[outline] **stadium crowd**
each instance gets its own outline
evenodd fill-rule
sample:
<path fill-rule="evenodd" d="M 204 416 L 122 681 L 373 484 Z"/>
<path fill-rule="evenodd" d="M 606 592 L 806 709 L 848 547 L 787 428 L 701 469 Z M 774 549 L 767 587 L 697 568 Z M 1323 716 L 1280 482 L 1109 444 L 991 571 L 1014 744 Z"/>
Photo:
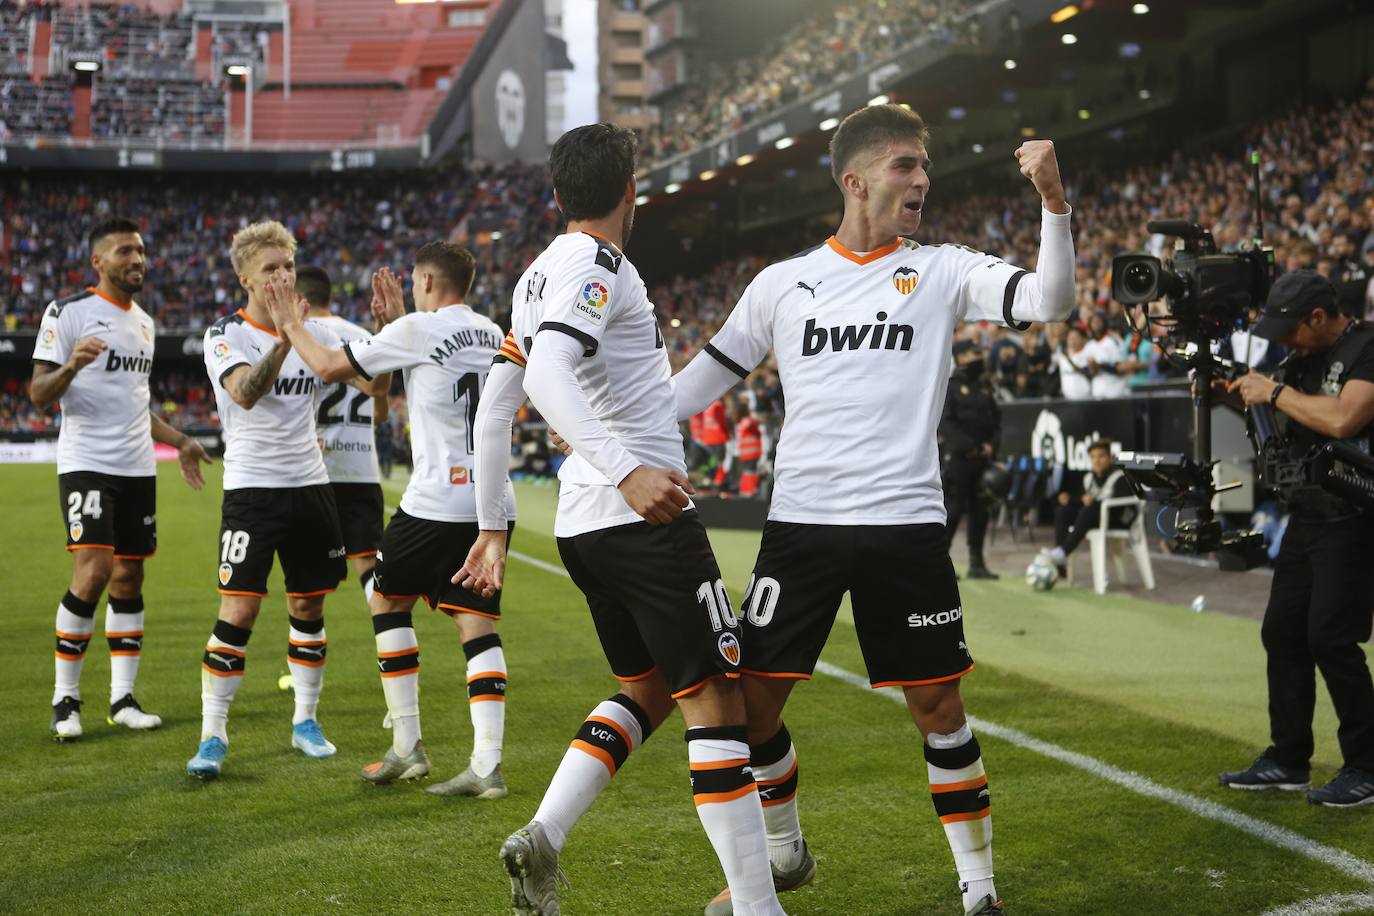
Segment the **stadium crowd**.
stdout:
<path fill-rule="evenodd" d="M 711 64 L 664 112 L 660 123 L 642 134 L 641 160 L 646 163 L 656 162 L 703 145 L 797 99 L 804 98 L 917 42 L 976 45 L 980 41 L 976 18 L 967 14 L 973 5 L 962 0 L 858 0 L 813 14 L 769 43 L 762 51 L 732 62 Z"/>
<path fill-rule="evenodd" d="M 126 4 L 84 4 L 79 8 L 38 5 L 31 7 L 36 15 L 50 15 L 52 23 L 52 43 L 57 46 L 86 50 L 104 50 L 106 75 L 119 79 L 129 78 L 151 80 L 194 80 L 195 30 L 193 19 L 187 15 L 163 15 Z"/>
<path fill-rule="evenodd" d="M 401 192 L 393 178 L 328 178 L 305 185 L 272 178 L 225 194 L 192 181 L 164 178 L 151 188 L 119 178 L 37 177 L 3 191 L 8 268 L 0 273 L 0 313 L 7 329 L 36 328 L 44 303 L 88 283 L 81 220 L 128 213 L 142 224 L 150 255 L 149 284 L 141 299 L 163 328 L 197 331 L 238 304 L 242 294 L 225 253 L 232 231 L 256 219 L 279 215 L 301 241 L 301 263 L 318 263 L 335 279 L 338 309 L 344 317 L 365 323 L 371 274 L 383 265 L 404 270 L 418 244 L 438 236 L 465 243 L 478 257 L 478 281 L 468 301 L 504 323 L 508 317 L 510 285 L 561 224 L 541 167 L 472 167 L 407 177 Z M 1178 375 L 1176 368 L 1110 297 L 1111 257 L 1132 249 L 1164 254 L 1168 240 L 1145 232 L 1148 219 L 1185 216 L 1212 228 L 1219 247 L 1233 249 L 1250 236 L 1252 189 L 1240 156 L 1217 152 L 1109 171 L 1069 170 L 1077 236 L 1077 313 L 1069 325 L 1037 326 L 1022 334 L 991 326 L 967 325 L 958 334 L 983 344 L 998 397 L 1121 397 L 1133 387 Z M 1301 107 L 1251 128 L 1243 139 L 1265 162 L 1265 236 L 1283 270 L 1313 266 L 1341 280 L 1374 255 L 1374 86 L 1370 92 L 1327 108 Z M 815 243 L 826 229 L 800 225 L 771 239 L 770 248 L 727 259 L 702 272 L 668 278 L 650 286 L 675 368 L 684 365 L 720 325 L 751 278 L 770 261 Z M 941 199 L 938 184 L 921 236 L 929 241 L 956 240 L 1032 268 L 1038 247 L 1038 219 L 1022 195 L 986 194 L 955 202 Z M 760 423 L 765 440 L 778 429 L 783 399 L 775 368 L 767 362 L 723 405 L 729 430 L 745 419 Z M 9 397 L 3 413 L 5 429 L 30 428 L 39 420 Z M 1374 311 L 1362 281 L 1342 284 L 1351 312 Z M 534 473 L 556 464 L 536 436 L 524 444 Z M 694 442 L 699 467 L 714 474 L 720 461 L 708 443 Z M 211 409 L 203 393 L 180 396 Z"/>

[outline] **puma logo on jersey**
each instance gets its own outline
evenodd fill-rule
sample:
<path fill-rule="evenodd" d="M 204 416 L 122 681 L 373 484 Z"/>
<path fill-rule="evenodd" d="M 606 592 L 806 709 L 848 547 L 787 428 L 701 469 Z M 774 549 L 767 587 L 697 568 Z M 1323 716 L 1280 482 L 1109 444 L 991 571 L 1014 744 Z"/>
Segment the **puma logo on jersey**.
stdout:
<path fill-rule="evenodd" d="M 125 371 L 136 372 L 142 374 L 149 374 L 152 367 L 152 359 L 141 354 L 136 356 L 121 356 L 115 350 L 110 350 L 107 355 L 106 372 Z"/>
<path fill-rule="evenodd" d="M 884 324 L 888 316 L 886 312 L 880 311 L 876 316 L 878 323 L 829 327 L 818 327 L 814 318 L 808 318 L 803 331 L 802 356 L 816 355 L 828 348 L 834 352 L 865 349 L 872 350 L 893 350 L 910 351 L 914 337 L 914 326 L 903 324 Z"/>
<path fill-rule="evenodd" d="M 316 389 L 316 377 L 312 375 L 305 375 L 303 370 L 299 370 L 296 377 L 275 380 L 272 392 L 276 395 L 313 395 Z"/>
<path fill-rule="evenodd" d="M 800 281 L 797 282 L 796 287 L 804 290 L 810 293 L 814 300 L 816 293 L 816 288 L 824 281 L 822 280 L 810 286 Z"/>

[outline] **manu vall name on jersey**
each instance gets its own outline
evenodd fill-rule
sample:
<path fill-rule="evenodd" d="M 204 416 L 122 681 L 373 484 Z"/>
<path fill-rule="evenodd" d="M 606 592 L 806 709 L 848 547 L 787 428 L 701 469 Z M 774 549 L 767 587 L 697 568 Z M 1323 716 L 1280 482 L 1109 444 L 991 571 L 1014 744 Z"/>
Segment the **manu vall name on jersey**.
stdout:
<path fill-rule="evenodd" d="M 435 365 L 442 365 L 447 358 L 458 353 L 463 349 L 474 346 L 479 346 L 493 350 L 498 349 L 501 343 L 501 338 L 487 331 L 479 329 L 467 329 L 454 332 L 432 351 L 429 357 Z"/>
<path fill-rule="evenodd" d="M 914 337 L 914 327 L 906 324 L 884 324 L 889 314 L 880 310 L 876 315 L 877 324 L 849 325 L 829 327 L 818 327 L 814 318 L 808 318 L 803 329 L 802 356 L 816 355 L 828 348 L 834 352 L 865 349 L 872 350 L 893 350 L 910 351 Z"/>

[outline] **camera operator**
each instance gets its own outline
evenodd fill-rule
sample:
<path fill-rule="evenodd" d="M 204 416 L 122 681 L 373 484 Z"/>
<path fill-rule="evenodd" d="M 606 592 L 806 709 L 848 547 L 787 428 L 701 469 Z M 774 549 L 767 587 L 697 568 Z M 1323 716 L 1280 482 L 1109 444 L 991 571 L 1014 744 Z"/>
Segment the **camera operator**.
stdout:
<path fill-rule="evenodd" d="M 1309 802 L 1339 808 L 1374 802 L 1374 685 L 1360 642 L 1370 639 L 1374 589 L 1374 515 L 1314 485 L 1299 485 L 1282 494 L 1292 513 L 1277 559 L 1261 635 L 1267 658 L 1271 744 L 1247 770 L 1221 774 L 1221 785 L 1239 789 L 1309 789 L 1316 670 L 1320 670 L 1335 706 L 1343 766 L 1330 783 L 1308 792 Z M 1374 329 L 1341 313 L 1336 288 L 1312 269 L 1285 274 L 1273 286 L 1255 334 L 1291 350 L 1279 382 L 1253 370 L 1226 385 L 1228 403 L 1250 407 L 1271 405 L 1287 419 L 1286 438 L 1296 459 L 1323 443 L 1340 439 L 1369 453 L 1374 425 Z"/>

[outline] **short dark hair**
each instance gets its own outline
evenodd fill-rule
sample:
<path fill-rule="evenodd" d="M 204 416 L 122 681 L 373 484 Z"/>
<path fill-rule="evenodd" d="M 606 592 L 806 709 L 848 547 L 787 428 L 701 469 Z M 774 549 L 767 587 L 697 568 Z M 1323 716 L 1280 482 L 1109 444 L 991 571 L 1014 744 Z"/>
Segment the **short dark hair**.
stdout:
<path fill-rule="evenodd" d="M 297 293 L 304 297 L 312 307 L 324 308 L 329 306 L 332 298 L 332 280 L 326 271 L 317 265 L 305 265 L 297 268 L 296 272 L 295 289 Z"/>
<path fill-rule="evenodd" d="M 121 217 L 113 217 L 96 224 L 91 230 L 88 236 L 89 250 L 93 252 L 96 244 L 106 236 L 123 233 L 139 233 L 139 225 L 129 218 Z"/>
<path fill-rule="evenodd" d="M 435 240 L 425 244 L 416 253 L 414 259 L 415 266 L 425 265 L 437 275 L 444 286 L 462 297 L 466 297 L 472 286 L 475 276 L 476 265 L 474 256 L 464 247 L 441 240 Z"/>
<path fill-rule="evenodd" d="M 1095 441 L 1088 446 L 1088 453 L 1100 450 L 1104 450 L 1110 453 L 1113 444 L 1113 440 L 1103 438 Z"/>
<path fill-rule="evenodd" d="M 856 155 L 884 144 L 902 140 L 915 140 L 924 146 L 929 140 L 929 130 L 922 117 L 911 109 L 898 104 L 890 103 L 864 107 L 849 114 L 840 124 L 830 139 L 830 154 L 832 175 L 837 184 L 842 186 L 842 179 L 847 167 Z"/>
<path fill-rule="evenodd" d="M 575 128 L 562 135 L 554 145 L 550 154 L 549 165 L 553 185 L 565 217 L 568 221 L 601 218 L 615 210 L 634 174 L 638 143 L 637 137 L 632 130 L 604 122 Z"/>

